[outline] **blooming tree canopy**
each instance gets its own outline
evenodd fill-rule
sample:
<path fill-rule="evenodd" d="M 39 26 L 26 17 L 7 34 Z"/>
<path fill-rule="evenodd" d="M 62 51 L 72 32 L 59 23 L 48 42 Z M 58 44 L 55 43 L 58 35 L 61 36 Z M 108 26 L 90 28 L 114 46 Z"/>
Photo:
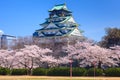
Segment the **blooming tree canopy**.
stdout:
<path fill-rule="evenodd" d="M 113 58 L 115 57 L 111 55 L 113 54 L 110 49 L 108 49 L 102 48 L 95 44 L 88 42 L 79 42 L 74 45 L 69 45 L 69 46 L 65 48 L 67 53 L 69 54 L 67 55 L 69 58 L 70 59 L 77 60 L 79 62 L 79 66 L 82 67 L 89 67 L 94 65 L 100 68 L 105 67 L 112 67 L 117 66 L 116 62 Z"/>
<path fill-rule="evenodd" d="M 95 66 L 101 68 L 111 67 L 120 66 L 120 46 L 116 46 L 111 48 L 111 49 L 102 48 L 99 46 L 91 42 L 87 42 L 88 41 L 84 42 L 79 42 L 73 45 L 69 45 L 63 48 L 63 51 L 60 51 L 65 53 L 65 55 L 64 56 L 60 56 L 58 57 L 54 56 L 52 50 L 46 48 L 46 49 L 41 48 L 35 45 L 25 45 L 25 48 L 14 50 L 8 51 L 10 50 L 0 50 L 0 67 L 13 68 L 26 68 L 30 70 L 37 67 L 53 67 L 67 65 L 71 62 L 69 61 L 72 60 L 73 64 L 74 64 L 80 67 L 90 67 Z"/>

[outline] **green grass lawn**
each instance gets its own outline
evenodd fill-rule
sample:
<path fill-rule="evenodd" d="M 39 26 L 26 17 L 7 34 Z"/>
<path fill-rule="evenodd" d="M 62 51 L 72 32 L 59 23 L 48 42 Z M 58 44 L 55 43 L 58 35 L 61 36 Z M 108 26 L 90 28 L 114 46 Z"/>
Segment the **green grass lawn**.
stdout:
<path fill-rule="evenodd" d="M 120 77 L 94 77 L 96 78 L 92 77 L 71 77 L 73 78 L 67 77 L 56 77 L 42 76 L 0 76 L 0 80 L 120 80 Z"/>

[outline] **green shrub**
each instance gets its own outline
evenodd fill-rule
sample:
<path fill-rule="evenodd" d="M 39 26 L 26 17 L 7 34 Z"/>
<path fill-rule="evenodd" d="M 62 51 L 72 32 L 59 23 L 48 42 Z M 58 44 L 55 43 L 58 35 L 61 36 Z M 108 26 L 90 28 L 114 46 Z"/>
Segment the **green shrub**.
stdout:
<path fill-rule="evenodd" d="M 12 69 L 11 74 L 12 75 L 27 75 L 27 69 Z"/>
<path fill-rule="evenodd" d="M 96 68 L 94 69 L 95 68 L 90 68 L 89 70 L 88 68 L 87 75 L 90 76 L 102 76 L 103 74 L 103 70 L 101 69 Z"/>
<path fill-rule="evenodd" d="M 72 75 L 75 76 L 84 76 L 86 72 L 86 69 L 84 68 L 73 68 L 72 71 Z"/>
<path fill-rule="evenodd" d="M 104 71 L 104 72 L 106 76 L 115 76 L 120 77 L 120 68 L 109 68 Z"/>
<path fill-rule="evenodd" d="M 69 68 L 67 67 L 59 67 L 57 68 L 52 68 L 48 69 L 47 74 L 49 76 L 69 76 L 70 74 Z"/>
<path fill-rule="evenodd" d="M 36 68 L 32 70 L 32 75 L 46 75 L 46 69 L 42 68 Z"/>
<path fill-rule="evenodd" d="M 6 68 L 2 68 L 1 66 L 0 71 L 0 75 L 8 75 L 10 73 L 10 69 Z"/>

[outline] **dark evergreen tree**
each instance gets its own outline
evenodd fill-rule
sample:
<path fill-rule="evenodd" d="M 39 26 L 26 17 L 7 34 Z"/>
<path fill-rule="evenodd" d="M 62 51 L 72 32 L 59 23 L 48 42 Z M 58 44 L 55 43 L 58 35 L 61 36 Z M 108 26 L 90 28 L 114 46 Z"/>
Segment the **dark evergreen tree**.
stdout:
<path fill-rule="evenodd" d="M 120 28 L 106 28 L 106 34 L 99 43 L 100 45 L 100 46 L 108 48 L 112 46 L 119 45 L 120 45 Z"/>

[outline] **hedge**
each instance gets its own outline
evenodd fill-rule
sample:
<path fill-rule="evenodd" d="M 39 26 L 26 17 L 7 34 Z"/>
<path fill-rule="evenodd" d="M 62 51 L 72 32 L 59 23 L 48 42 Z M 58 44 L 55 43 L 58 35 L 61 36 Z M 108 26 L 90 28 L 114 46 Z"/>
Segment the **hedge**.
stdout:
<path fill-rule="evenodd" d="M 106 77 L 107 76 L 113 76 L 120 77 L 120 68 L 109 68 L 104 71 Z"/>
<path fill-rule="evenodd" d="M 27 69 L 12 69 L 11 74 L 12 75 L 27 75 Z"/>
<path fill-rule="evenodd" d="M 43 68 L 36 68 L 32 70 L 32 75 L 41 76 L 41 75 L 46 76 L 70 76 L 70 68 L 68 67 L 57 67 L 55 68 L 51 68 L 47 69 Z M 96 68 L 95 71 L 95 76 L 103 76 L 104 73 L 106 77 L 107 76 L 111 76 L 120 77 L 120 68 L 109 68 L 104 70 L 104 71 L 101 69 Z M 0 75 L 9 75 L 11 72 L 11 75 L 27 75 L 28 70 L 26 69 L 13 69 L 11 70 L 7 68 L 4 68 L 0 67 Z M 91 68 L 87 70 L 88 69 L 82 68 L 72 68 L 72 75 L 75 76 L 94 76 L 94 68 Z"/>
<path fill-rule="evenodd" d="M 75 76 L 85 76 L 86 70 L 85 68 L 73 68 L 72 71 L 72 75 Z"/>
<path fill-rule="evenodd" d="M 36 76 L 40 75 L 38 76 L 42 75 L 46 75 L 47 73 L 46 74 L 47 69 L 41 68 L 36 68 L 32 70 L 32 75 L 38 75 Z"/>
<path fill-rule="evenodd" d="M 6 68 L 4 68 L 0 67 L 0 75 L 8 75 L 10 73 L 10 69 Z"/>
<path fill-rule="evenodd" d="M 103 74 L 103 70 L 98 68 L 93 69 L 95 68 L 92 68 L 88 69 L 88 70 L 86 74 L 89 76 L 102 76 Z"/>
<path fill-rule="evenodd" d="M 67 67 L 58 67 L 56 68 L 51 68 L 47 70 L 47 75 L 50 76 L 69 76 L 70 74 L 70 69 Z"/>

